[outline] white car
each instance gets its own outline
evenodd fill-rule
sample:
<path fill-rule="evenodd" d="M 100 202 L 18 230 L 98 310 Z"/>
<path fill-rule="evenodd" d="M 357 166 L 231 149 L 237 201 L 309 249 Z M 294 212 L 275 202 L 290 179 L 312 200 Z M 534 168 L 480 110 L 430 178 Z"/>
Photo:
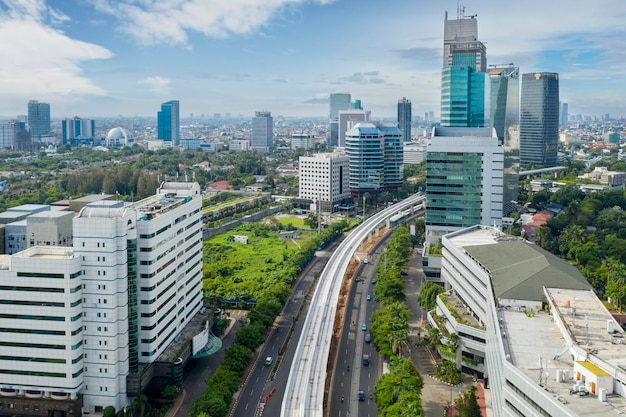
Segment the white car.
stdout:
<path fill-rule="evenodd" d="M 272 365 L 273 360 L 271 356 L 268 356 L 265 361 L 265 365 Z"/>

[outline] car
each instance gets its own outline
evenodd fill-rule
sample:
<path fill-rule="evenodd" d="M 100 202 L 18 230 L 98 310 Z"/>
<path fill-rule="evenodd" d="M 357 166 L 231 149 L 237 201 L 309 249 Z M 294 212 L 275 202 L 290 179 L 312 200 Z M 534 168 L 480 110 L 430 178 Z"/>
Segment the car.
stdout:
<path fill-rule="evenodd" d="M 376 284 L 376 278 L 374 278 L 371 282 L 372 284 Z"/>
<path fill-rule="evenodd" d="M 364 366 L 368 366 L 370 362 L 369 361 L 369 355 L 365 354 L 363 356 L 362 362 Z"/>
<path fill-rule="evenodd" d="M 369 259 L 367 258 L 366 257 L 363 261 L 364 264 L 369 264 Z"/>
<path fill-rule="evenodd" d="M 364 339 L 366 343 L 371 343 L 371 335 L 372 334 L 368 333 L 365 335 L 365 339 Z"/>
<path fill-rule="evenodd" d="M 408 276 L 408 272 L 406 271 L 401 271 L 400 274 L 404 276 Z"/>
<path fill-rule="evenodd" d="M 358 394 L 358 401 L 365 401 L 365 396 L 364 391 L 359 391 Z"/>
<path fill-rule="evenodd" d="M 269 357 L 266 357 L 265 361 L 265 365 L 272 365 L 273 361 L 273 358 L 271 356 L 267 356 Z"/>
<path fill-rule="evenodd" d="M 361 327 L 363 331 L 367 331 L 367 327 L 366 323 L 363 323 Z"/>
<path fill-rule="evenodd" d="M 371 295 L 369 294 L 367 294 L 366 300 L 369 301 L 371 300 Z"/>
<path fill-rule="evenodd" d="M 355 282 L 361 282 L 365 280 L 363 278 L 359 276 L 360 277 L 355 278 Z"/>

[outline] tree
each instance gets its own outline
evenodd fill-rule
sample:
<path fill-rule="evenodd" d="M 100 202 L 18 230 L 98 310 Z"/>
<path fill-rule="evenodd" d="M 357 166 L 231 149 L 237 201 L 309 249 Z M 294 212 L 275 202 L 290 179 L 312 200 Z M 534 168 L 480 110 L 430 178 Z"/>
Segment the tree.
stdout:
<path fill-rule="evenodd" d="M 103 409 L 103 413 L 102 416 L 105 417 L 115 417 L 116 413 L 115 408 L 112 406 L 108 406 Z"/>
<path fill-rule="evenodd" d="M 436 299 L 438 295 L 445 291 L 445 290 L 442 286 L 437 284 L 430 281 L 425 281 L 422 285 L 418 296 L 418 300 L 423 311 L 429 311 L 435 308 L 436 303 Z"/>
<path fill-rule="evenodd" d="M 468 389 L 467 393 L 460 398 L 457 402 L 457 407 L 459 411 L 458 417 L 482 417 L 481 409 L 478 403 L 478 399 L 476 393 L 477 389 L 475 385 L 471 385 Z"/>

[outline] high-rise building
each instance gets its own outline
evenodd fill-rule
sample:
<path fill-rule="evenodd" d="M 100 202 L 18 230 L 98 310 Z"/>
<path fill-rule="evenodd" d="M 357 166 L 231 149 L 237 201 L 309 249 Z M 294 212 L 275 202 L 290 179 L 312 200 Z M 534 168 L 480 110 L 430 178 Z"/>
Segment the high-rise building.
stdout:
<path fill-rule="evenodd" d="M 273 147 L 273 119 L 270 112 L 260 111 L 255 113 L 255 117 L 252 118 L 251 145 L 252 150 L 265 152 L 271 150 Z"/>
<path fill-rule="evenodd" d="M 521 164 L 545 167 L 553 167 L 557 165 L 558 134 L 559 120 L 559 81 L 558 73 L 539 72 L 535 73 L 522 74 L 522 79 L 520 113 L 520 154 Z"/>
<path fill-rule="evenodd" d="M 448 127 L 481 127 L 485 125 L 485 94 L 486 46 L 478 40 L 477 20 L 475 16 L 466 17 L 460 12 L 456 20 L 449 20 L 446 11 L 444 25 L 444 59 L 442 73 L 441 104 L 441 125 Z"/>
<path fill-rule="evenodd" d="M 0 288 L 0 299 L 14 301 L 0 305 L 0 326 L 12 332 L 0 332 L 0 369 L 6 370 L 0 384 L 3 398 L 7 398 L 16 410 L 45 410 L 46 415 L 99 414 L 109 405 L 119 410 L 129 404 L 132 397 L 140 395 L 154 377 L 168 385 L 182 385 L 183 369 L 188 359 L 200 355 L 208 340 L 208 331 L 201 323 L 207 320 L 197 314 L 202 306 L 202 276 L 201 197 L 198 183 L 162 183 L 155 196 L 131 204 L 110 200 L 95 200 L 79 209 L 78 216 L 35 214 L 32 243 L 29 234 L 28 245 L 40 243 L 46 246 L 32 246 L 12 255 L 0 255 L 0 279 L 7 285 Z M 176 342 L 187 324 L 189 331 L 183 345 Z"/>
<path fill-rule="evenodd" d="M 423 268 L 426 279 L 439 282 L 441 269 L 441 255 L 436 253 L 431 253 L 431 248 L 436 247 L 435 243 L 448 233 L 477 224 L 496 226 L 502 225 L 503 205 L 504 165 L 504 150 L 493 128 L 457 128 L 435 127 L 427 146 L 426 167 L 426 221 L 425 242 L 423 256 Z"/>
<path fill-rule="evenodd" d="M 162 140 L 172 146 L 179 146 L 180 142 L 180 117 L 179 100 L 172 100 L 161 104 L 161 109 L 158 113 L 158 126 L 157 139 Z"/>
<path fill-rule="evenodd" d="M 41 141 L 42 137 L 50 136 L 51 131 L 50 116 L 50 104 L 37 101 L 38 100 L 32 100 L 28 102 L 28 123 L 30 130 L 32 140 L 37 141 Z"/>
<path fill-rule="evenodd" d="M 351 109 L 351 95 L 347 92 L 341 92 L 339 93 L 331 93 L 329 99 L 330 109 L 329 120 L 330 126 L 329 131 L 330 135 L 329 138 L 329 145 L 332 147 L 337 147 L 339 142 L 339 111 Z"/>
<path fill-rule="evenodd" d="M 504 200 L 503 214 L 507 215 L 515 209 L 519 186 L 519 86 L 519 69 L 511 65 L 506 67 L 495 67 L 488 72 L 490 80 L 490 119 L 500 142 L 504 147 L 505 156 L 504 171 Z"/>
<path fill-rule="evenodd" d="M 18 132 L 22 132 L 26 133 L 26 122 L 17 121 L 13 120 L 8 122 L 0 122 L 0 149 L 18 149 L 17 142 Z"/>
<path fill-rule="evenodd" d="M 77 117 L 76 118 L 62 120 L 62 143 L 74 146 L 93 142 L 95 131 L 95 121 L 92 119 L 84 119 Z"/>
<path fill-rule="evenodd" d="M 410 142 L 411 140 L 412 107 L 410 100 L 403 97 L 402 99 L 398 100 L 397 109 L 397 118 L 398 126 L 403 135 L 403 142 Z"/>
<path fill-rule="evenodd" d="M 560 125 L 564 127 L 568 126 L 568 116 L 569 118 L 568 111 L 568 103 L 564 102 L 560 103 Z"/>
<path fill-rule="evenodd" d="M 303 156 L 299 158 L 299 176 L 300 180 L 299 189 L 299 198 L 309 200 L 314 204 L 320 204 L 322 212 L 331 212 L 335 211 L 338 204 L 350 197 L 349 180 L 349 158 L 343 153 L 324 153 L 311 156 Z"/>
<path fill-rule="evenodd" d="M 349 158 L 350 176 L 350 191 L 353 197 L 358 198 L 365 193 L 377 193 L 398 188 L 402 184 L 403 176 L 403 158 L 402 135 L 397 126 L 389 126 L 365 122 L 359 123 L 346 132 L 345 149 Z"/>
<path fill-rule="evenodd" d="M 366 122 L 370 120 L 371 112 L 360 109 L 349 109 L 345 110 L 339 111 L 338 126 L 338 139 L 337 146 L 342 148 L 346 146 L 345 140 L 346 136 L 346 132 L 352 128 L 356 124 L 362 122 Z"/>

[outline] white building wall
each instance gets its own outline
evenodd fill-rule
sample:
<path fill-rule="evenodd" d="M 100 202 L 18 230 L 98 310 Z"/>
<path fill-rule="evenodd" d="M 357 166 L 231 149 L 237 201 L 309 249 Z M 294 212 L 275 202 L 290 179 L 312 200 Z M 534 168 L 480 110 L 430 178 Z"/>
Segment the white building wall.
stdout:
<path fill-rule="evenodd" d="M 81 268 L 79 257 L 69 248 L 33 247 L 12 256 L 0 255 L 0 301 L 0 334 L 0 367 L 3 371 L 0 381 L 0 388 L 17 390 L 19 395 L 24 395 L 24 391 L 39 391 L 48 397 L 53 392 L 68 393 L 74 400 L 83 385 L 84 378 L 83 339 Z"/>
<path fill-rule="evenodd" d="M 147 199 L 134 205 L 140 214 L 137 224 L 138 277 L 139 287 L 139 361 L 143 363 L 154 362 L 186 325 L 188 318 L 200 310 L 202 298 L 202 259 L 201 208 L 202 204 L 199 186 L 194 182 L 192 196 L 185 202 L 175 195 L 189 194 L 188 190 L 170 188 L 172 198 L 178 199 L 180 205 L 150 218 L 142 216 L 143 208 L 153 202 L 157 203 L 159 199 L 152 200 Z M 171 198 L 166 195 L 168 190 L 161 188 L 159 198 Z"/>
<path fill-rule="evenodd" d="M 85 387 L 83 392 L 84 410 L 94 413 L 96 407 L 112 406 L 119 410 L 129 403 L 126 394 L 126 378 L 129 372 L 128 289 L 127 241 L 135 237 L 136 212 L 123 207 L 123 203 L 115 201 L 102 201 L 86 206 L 74 220 L 74 248 L 81 257 L 84 272 L 83 285 L 84 302 L 83 310 L 85 349 Z"/>

